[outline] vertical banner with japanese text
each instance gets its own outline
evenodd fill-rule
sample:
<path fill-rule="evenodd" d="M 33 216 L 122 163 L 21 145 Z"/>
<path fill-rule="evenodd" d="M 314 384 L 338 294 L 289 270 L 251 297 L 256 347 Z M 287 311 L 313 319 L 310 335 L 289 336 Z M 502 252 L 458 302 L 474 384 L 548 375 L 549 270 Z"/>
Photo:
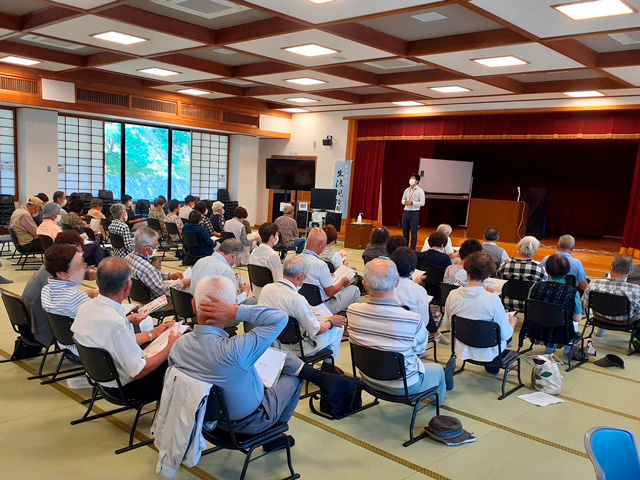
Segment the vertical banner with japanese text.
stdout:
<path fill-rule="evenodd" d="M 342 219 L 346 219 L 348 217 L 349 209 L 349 197 L 351 181 L 352 167 L 352 160 L 337 160 L 335 163 L 333 187 L 337 190 L 337 198 L 335 211 L 342 214 Z"/>

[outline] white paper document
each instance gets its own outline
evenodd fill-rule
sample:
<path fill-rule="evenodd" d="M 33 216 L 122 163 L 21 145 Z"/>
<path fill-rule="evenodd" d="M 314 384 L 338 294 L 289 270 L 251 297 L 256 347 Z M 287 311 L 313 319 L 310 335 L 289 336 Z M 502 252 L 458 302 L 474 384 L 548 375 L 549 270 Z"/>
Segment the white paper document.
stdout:
<path fill-rule="evenodd" d="M 542 407 L 558 403 L 564 403 L 564 400 L 558 398 L 554 396 L 541 392 L 532 393 L 518 396 L 518 398 L 534 405 Z"/>
<path fill-rule="evenodd" d="M 332 275 L 335 285 L 342 281 L 343 278 L 347 278 L 351 281 L 355 276 L 355 271 L 343 265 L 339 266 Z"/>
<path fill-rule="evenodd" d="M 135 308 L 139 307 L 139 305 L 138 304 L 128 303 L 122 303 L 122 306 L 124 310 L 125 315 L 127 315 L 132 312 Z"/>
<path fill-rule="evenodd" d="M 268 388 L 274 387 L 282 371 L 287 355 L 284 351 L 269 347 L 257 361 L 255 367 L 264 384 Z"/>
<path fill-rule="evenodd" d="M 485 287 L 488 291 L 491 291 L 491 293 L 500 294 L 502 289 L 502 288 L 507 281 L 507 280 L 500 279 L 494 278 L 487 278 L 483 283 Z M 488 290 L 489 288 L 492 290 Z"/>
<path fill-rule="evenodd" d="M 324 321 L 329 317 L 333 316 L 333 314 L 332 313 L 324 303 L 322 303 L 316 306 L 311 306 L 311 308 L 318 320 L 318 321 L 322 322 Z"/>
<path fill-rule="evenodd" d="M 168 344 L 169 337 L 172 332 L 176 332 L 181 334 L 185 332 L 189 327 L 185 325 L 181 321 L 175 323 L 172 327 L 167 329 L 163 332 L 154 340 L 143 350 L 143 354 L 146 358 L 151 357 L 157 354 L 166 348 Z"/>
<path fill-rule="evenodd" d="M 100 219 L 92 219 L 90 222 L 90 228 L 94 231 L 96 232 L 100 230 Z"/>
<path fill-rule="evenodd" d="M 414 280 L 414 281 L 418 278 L 422 277 L 427 272 L 420 270 L 416 269 L 412 274 L 412 280 Z"/>
<path fill-rule="evenodd" d="M 139 308 L 139 313 L 146 315 L 148 315 L 160 309 L 168 304 L 168 301 L 165 295 L 163 295 L 144 305 Z"/>

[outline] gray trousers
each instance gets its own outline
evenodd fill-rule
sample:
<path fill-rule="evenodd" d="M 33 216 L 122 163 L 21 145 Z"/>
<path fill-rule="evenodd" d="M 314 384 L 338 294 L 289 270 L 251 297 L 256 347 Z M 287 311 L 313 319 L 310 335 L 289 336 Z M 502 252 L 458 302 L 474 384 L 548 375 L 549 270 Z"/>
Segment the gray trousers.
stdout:
<path fill-rule="evenodd" d="M 327 307 L 334 315 L 346 310 L 351 304 L 359 302 L 361 294 L 359 288 L 353 284 L 344 288 L 333 297 L 324 302 Z"/>
<path fill-rule="evenodd" d="M 287 355 L 281 376 L 273 387 L 264 389 L 264 396 L 261 403 L 255 411 L 243 419 L 232 421 L 234 431 L 238 433 L 257 434 L 269 428 L 279 422 L 289 422 L 297 406 L 302 386 L 302 381 L 295 374 L 304 362 L 283 347 L 279 342 L 274 342 L 273 347 L 286 351 Z"/>
<path fill-rule="evenodd" d="M 422 392 L 437 386 L 437 391 L 439 398 L 440 406 L 443 403 L 446 395 L 446 388 L 444 370 L 442 366 L 438 364 L 432 364 L 424 364 L 425 370 L 424 374 L 419 374 L 419 380 L 415 383 L 409 386 L 408 389 L 410 395 Z M 404 387 L 398 388 L 390 387 L 374 383 L 375 382 L 368 381 L 369 384 L 376 389 L 395 395 L 405 395 Z"/>

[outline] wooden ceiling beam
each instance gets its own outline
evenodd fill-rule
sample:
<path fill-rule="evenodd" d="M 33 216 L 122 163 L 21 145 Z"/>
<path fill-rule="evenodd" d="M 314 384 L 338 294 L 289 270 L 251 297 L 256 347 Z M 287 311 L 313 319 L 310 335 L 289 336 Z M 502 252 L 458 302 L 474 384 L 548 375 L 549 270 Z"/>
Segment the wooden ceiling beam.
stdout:
<path fill-rule="evenodd" d="M 89 55 L 85 57 L 85 67 L 91 68 L 113 64 L 132 59 L 137 58 L 123 53 L 114 52 L 110 51 L 105 51 L 95 54 Z"/>
<path fill-rule="evenodd" d="M 304 25 L 279 17 L 268 19 L 221 29 L 216 32 L 216 40 L 219 45 L 226 45 L 245 41 L 261 39 L 283 34 L 299 32 L 307 29 Z"/>
<path fill-rule="evenodd" d="M 49 49 L 34 45 L 29 45 L 4 40 L 6 41 L 0 41 L 0 52 L 12 55 L 36 59 L 43 61 L 49 61 L 82 68 L 85 64 L 85 57 L 76 54 Z"/>
<path fill-rule="evenodd" d="M 191 87 L 198 88 L 215 92 L 220 93 L 241 97 L 245 95 L 246 88 L 241 87 L 217 82 L 213 81 L 199 81 L 197 82 L 190 82 L 187 84 Z"/>
<path fill-rule="evenodd" d="M 484 76 L 476 78 L 476 80 L 493 86 L 499 88 L 518 94 L 524 93 L 525 87 L 524 83 L 506 76 Z"/>
<path fill-rule="evenodd" d="M 548 93 L 559 93 L 577 91 L 607 90 L 624 88 L 617 82 L 609 78 L 594 78 L 590 79 L 561 80 L 542 82 L 537 82 L 525 83 L 523 93 L 527 94 Z"/>
<path fill-rule="evenodd" d="M 426 101 L 425 97 L 409 92 L 396 91 L 391 93 L 375 94 L 365 95 L 361 96 L 362 104 L 381 103 L 386 103 L 402 101 Z"/>
<path fill-rule="evenodd" d="M 334 100 L 345 101 L 351 103 L 357 104 L 361 103 L 362 99 L 361 95 L 350 92 L 343 90 L 326 90 L 322 91 L 313 92 L 313 94 L 320 97 L 329 98 Z"/>
<path fill-rule="evenodd" d="M 634 50 L 630 51 L 624 51 L 605 53 L 599 54 L 597 60 L 597 67 L 602 69 L 607 68 L 612 68 L 634 66 L 640 65 L 640 50 Z"/>
<path fill-rule="evenodd" d="M 52 6 L 20 17 L 20 21 L 21 25 L 20 29 L 23 33 L 27 33 L 33 30 L 44 27 L 84 15 L 84 13 L 59 6 Z"/>
<path fill-rule="evenodd" d="M 274 95 L 289 95 L 302 96 L 305 94 L 302 92 L 296 91 L 279 87 L 262 85 L 263 86 L 250 87 L 245 90 L 244 95 L 247 97 L 259 96 Z"/>
<path fill-rule="evenodd" d="M 180 54 L 170 54 L 151 57 L 154 60 L 178 66 L 225 77 L 229 77 L 233 75 L 233 67 L 226 65 L 203 59 Z"/>
<path fill-rule="evenodd" d="M 379 75 L 379 85 L 384 86 L 390 86 L 404 84 L 423 83 L 441 81 L 457 80 L 465 78 L 469 78 L 462 75 L 448 72 L 436 69 L 430 70 L 423 70 L 411 72 L 402 72 Z"/>
<path fill-rule="evenodd" d="M 378 81 L 379 75 L 375 73 L 348 66 L 329 66 L 314 68 L 314 71 L 362 83 L 369 85 L 378 85 Z"/>
<path fill-rule="evenodd" d="M 19 31 L 21 28 L 21 18 L 17 16 L 4 13 L 0 13 L 0 28 L 15 31 Z"/>
<path fill-rule="evenodd" d="M 174 36 L 193 41 L 212 45 L 216 43 L 216 31 L 205 27 L 193 24 L 126 5 L 122 5 L 97 12 L 96 15 L 111 19 Z"/>
<path fill-rule="evenodd" d="M 396 37 L 357 23 L 348 23 L 346 24 L 332 25 L 319 28 L 323 31 L 346 39 L 400 56 L 406 56 L 409 42 Z"/>
<path fill-rule="evenodd" d="M 589 68 L 596 68 L 598 56 L 598 52 L 588 47 L 579 41 L 572 39 L 564 39 L 560 40 L 552 40 L 544 41 L 543 44 L 549 48 Z"/>
<path fill-rule="evenodd" d="M 506 28 L 493 30 L 428 39 L 412 41 L 408 43 L 408 56 L 417 56 L 430 55 L 475 49 L 499 47 L 531 42 L 530 40 L 518 33 Z"/>
<path fill-rule="evenodd" d="M 237 66 L 233 68 L 233 77 L 239 77 L 243 78 L 263 75 L 284 73 L 293 72 L 301 69 L 301 67 L 296 67 L 292 65 L 285 64 L 273 61 L 266 61 L 268 62 L 263 62 Z"/>

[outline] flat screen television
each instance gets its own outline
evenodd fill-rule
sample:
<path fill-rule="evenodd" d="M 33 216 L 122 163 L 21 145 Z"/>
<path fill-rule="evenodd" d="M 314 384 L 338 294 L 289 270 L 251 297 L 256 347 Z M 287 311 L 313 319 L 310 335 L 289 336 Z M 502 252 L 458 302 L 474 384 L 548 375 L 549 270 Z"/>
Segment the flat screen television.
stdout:
<path fill-rule="evenodd" d="M 312 188 L 311 191 L 311 206 L 313 209 L 324 210 L 335 210 L 337 197 L 337 189 L 322 189 Z"/>
<path fill-rule="evenodd" d="M 266 158 L 266 189 L 308 191 L 315 187 L 315 162 L 308 160 L 299 160 L 284 158 Z"/>

